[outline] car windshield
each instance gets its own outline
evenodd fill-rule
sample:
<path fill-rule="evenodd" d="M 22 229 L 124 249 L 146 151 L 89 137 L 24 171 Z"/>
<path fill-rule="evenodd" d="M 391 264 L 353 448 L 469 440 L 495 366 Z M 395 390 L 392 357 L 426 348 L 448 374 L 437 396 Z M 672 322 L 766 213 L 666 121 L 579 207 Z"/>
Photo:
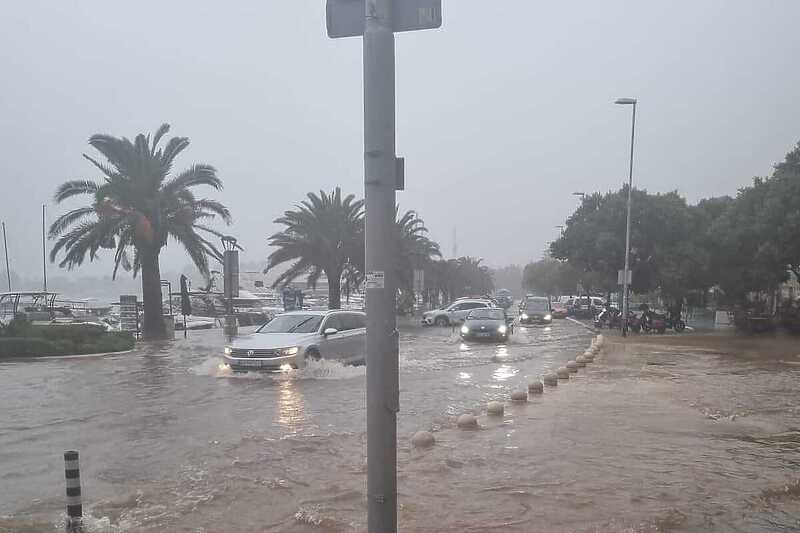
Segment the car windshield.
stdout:
<path fill-rule="evenodd" d="M 548 304 L 547 300 L 541 299 L 531 299 L 526 301 L 525 308 L 528 311 L 548 311 Z"/>
<path fill-rule="evenodd" d="M 471 311 L 467 317 L 467 319 L 476 320 L 504 320 L 505 316 L 503 310 L 499 309 L 476 309 L 478 310 Z"/>
<path fill-rule="evenodd" d="M 277 316 L 272 320 L 257 330 L 257 333 L 311 333 L 317 331 L 324 316 L 318 315 L 291 314 L 289 315 L 281 315 Z"/>

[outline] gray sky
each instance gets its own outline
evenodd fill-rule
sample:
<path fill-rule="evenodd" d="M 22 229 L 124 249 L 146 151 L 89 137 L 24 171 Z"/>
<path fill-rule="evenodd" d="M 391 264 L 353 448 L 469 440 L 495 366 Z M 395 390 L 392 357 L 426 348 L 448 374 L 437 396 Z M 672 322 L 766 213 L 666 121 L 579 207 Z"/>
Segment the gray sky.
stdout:
<path fill-rule="evenodd" d="M 617 96 L 639 97 L 635 183 L 652 191 L 678 190 L 692 202 L 709 195 L 732 194 L 755 175 L 765 175 L 800 138 L 800 72 L 795 64 L 800 44 L 800 2 L 793 0 L 534 2 L 530 0 L 445 0 L 443 29 L 397 36 L 397 153 L 406 157 L 406 191 L 397 195 L 402 207 L 417 209 L 448 255 L 457 225 L 459 253 L 482 257 L 490 264 L 522 263 L 537 257 L 578 202 L 570 193 L 617 188 L 627 176 L 630 109 L 611 104 Z M 198 160 L 216 165 L 227 188 L 214 196 L 230 206 L 236 220 L 231 232 L 239 237 L 250 260 L 267 257 L 266 237 L 275 230 L 271 221 L 310 191 L 341 185 L 344 190 L 363 195 L 361 39 L 329 40 L 324 33 L 324 0 L 174 1 L 29 0 L 4 4 L 0 43 L 0 185 L 0 216 L 10 226 L 13 269 L 34 276 L 40 265 L 39 209 L 62 180 L 99 177 L 81 157 L 88 137 L 96 131 L 132 137 L 169 121 L 173 134 L 190 136 L 193 144 L 177 163 L 180 169 Z M 188 261 L 173 245 L 163 257 L 162 269 L 179 268 Z M 108 274 L 110 260 L 79 271 L 88 274 Z M 49 206 L 51 218 L 64 209 Z"/>

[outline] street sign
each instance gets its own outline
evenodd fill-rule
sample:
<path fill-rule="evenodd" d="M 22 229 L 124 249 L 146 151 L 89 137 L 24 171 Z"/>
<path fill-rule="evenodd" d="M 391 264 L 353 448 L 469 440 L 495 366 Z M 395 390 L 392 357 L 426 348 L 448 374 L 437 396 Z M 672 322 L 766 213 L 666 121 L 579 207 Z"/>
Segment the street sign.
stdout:
<path fill-rule="evenodd" d="M 623 278 L 623 270 L 618 270 L 618 285 L 624 285 L 625 282 Z M 628 269 L 627 274 L 627 283 L 629 286 L 632 282 L 632 271 Z"/>
<path fill-rule="evenodd" d="M 397 0 L 393 2 L 392 17 L 393 32 L 413 31 L 440 28 L 442 23 L 442 15 L 441 0 Z M 364 34 L 365 24 L 366 0 L 328 0 L 326 7 L 327 33 L 330 38 L 338 38 L 360 36 Z"/>

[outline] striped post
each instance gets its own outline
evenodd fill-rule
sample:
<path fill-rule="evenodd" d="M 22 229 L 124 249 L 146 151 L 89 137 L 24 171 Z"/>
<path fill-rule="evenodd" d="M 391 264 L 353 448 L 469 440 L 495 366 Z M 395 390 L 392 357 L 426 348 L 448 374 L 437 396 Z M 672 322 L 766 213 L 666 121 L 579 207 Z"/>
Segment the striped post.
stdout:
<path fill-rule="evenodd" d="M 81 492 L 79 462 L 79 455 L 77 451 L 66 451 L 64 454 L 65 466 L 66 491 L 66 509 L 67 513 L 66 524 L 66 532 L 81 532 L 82 514 Z"/>

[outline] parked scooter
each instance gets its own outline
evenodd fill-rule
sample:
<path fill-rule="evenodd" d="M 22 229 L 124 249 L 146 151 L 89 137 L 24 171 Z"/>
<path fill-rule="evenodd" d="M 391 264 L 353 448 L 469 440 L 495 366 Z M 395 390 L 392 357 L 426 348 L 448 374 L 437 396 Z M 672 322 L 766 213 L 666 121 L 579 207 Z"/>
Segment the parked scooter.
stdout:
<path fill-rule="evenodd" d="M 607 306 L 595 317 L 594 326 L 599 329 L 606 327 L 613 329 L 621 327 L 621 319 L 622 313 L 618 310 Z"/>

